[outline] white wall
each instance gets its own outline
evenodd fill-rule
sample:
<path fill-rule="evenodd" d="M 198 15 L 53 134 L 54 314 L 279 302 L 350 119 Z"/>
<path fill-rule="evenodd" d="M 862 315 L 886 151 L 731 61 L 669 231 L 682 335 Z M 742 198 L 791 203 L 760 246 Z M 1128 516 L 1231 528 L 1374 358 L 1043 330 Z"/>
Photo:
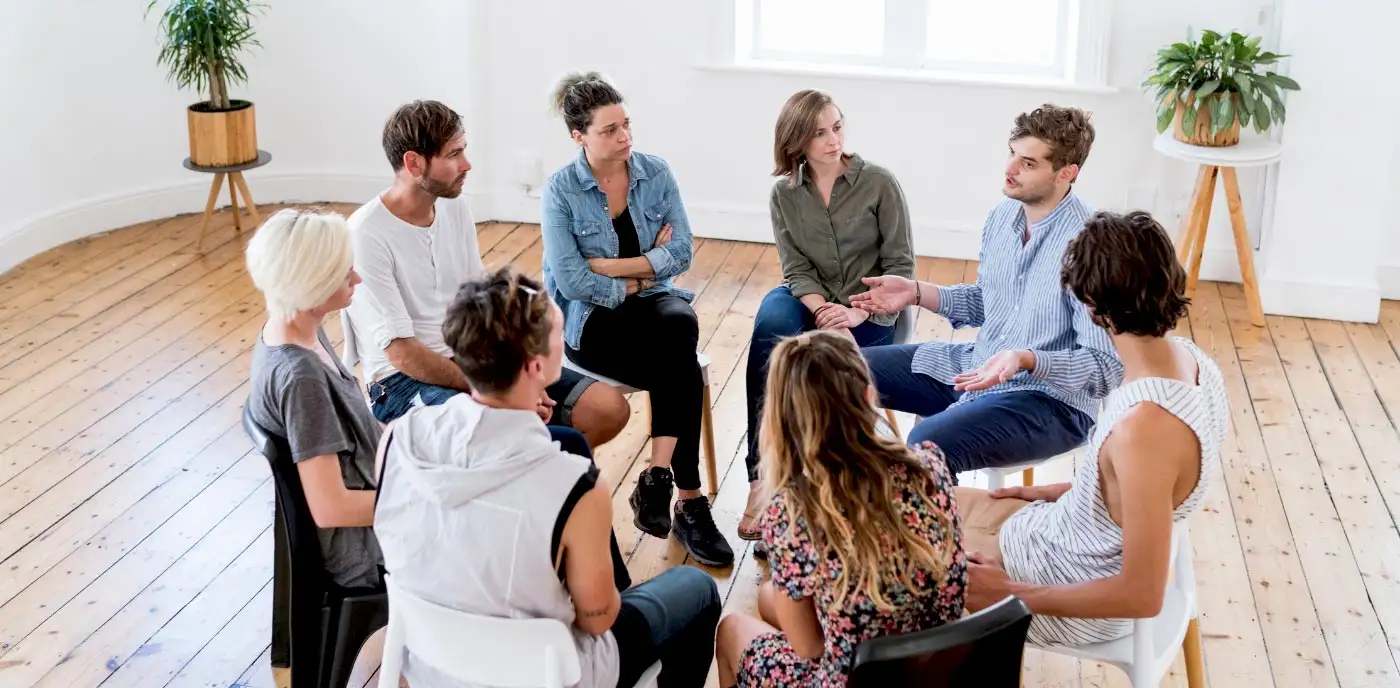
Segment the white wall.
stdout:
<path fill-rule="evenodd" d="M 157 66 L 157 16 L 142 18 L 146 2 L 0 2 L 0 152 L 0 273 L 37 252 L 88 234 L 183 212 L 202 212 L 211 176 L 185 171 L 180 162 L 189 153 L 184 108 L 202 97 L 175 89 Z M 401 102 L 422 96 L 444 100 L 470 117 L 469 14 L 467 3 L 431 0 L 300 0 L 270 3 L 256 26 L 262 46 L 247 58 L 250 84 L 232 89 L 232 95 L 256 102 L 259 146 L 273 154 L 272 164 L 246 175 L 255 201 L 364 201 L 391 178 L 378 140 L 384 118 Z"/>
<path fill-rule="evenodd" d="M 642 0 L 614 0 L 605 11 L 586 10 L 567 0 L 516 0 L 488 4 L 489 30 L 480 37 L 488 54 L 480 99 L 491 106 L 480 124 L 491 140 L 485 157 L 476 154 L 496 215 L 525 220 L 538 218 L 538 200 L 524 191 L 531 159 L 539 159 L 546 175 L 575 153 L 562 122 L 548 111 L 548 93 L 555 80 L 570 70 L 600 69 L 614 79 L 630 103 L 639 148 L 666 157 L 677 174 L 697 235 L 770 241 L 767 206 L 773 122 L 782 102 L 794 91 L 811 85 L 833 91 L 848 120 L 848 147 L 896 172 L 909 198 L 920 254 L 975 258 L 984 215 L 999 198 L 1007 135 L 1016 114 L 1046 101 L 1092 109 L 1098 138 L 1079 184 L 1079 192 L 1101 208 L 1148 207 L 1174 231 L 1195 174 L 1189 165 L 1166 159 L 1152 151 L 1154 108 L 1137 87 L 1158 46 L 1184 37 L 1188 24 L 1258 32 L 1260 2 L 1207 0 L 1161 3 L 1114 0 L 1110 79 L 1118 92 L 1100 93 L 827 76 L 746 73 L 711 68 L 722 58 L 715 53 L 731 25 L 723 3 L 659 3 Z M 1237 272 L 1222 199 L 1205 272 L 1206 278 Z M 1256 171 L 1242 171 L 1241 180 L 1252 231 L 1258 233 L 1260 209 Z M 529 49 L 517 48 L 527 35 Z"/>

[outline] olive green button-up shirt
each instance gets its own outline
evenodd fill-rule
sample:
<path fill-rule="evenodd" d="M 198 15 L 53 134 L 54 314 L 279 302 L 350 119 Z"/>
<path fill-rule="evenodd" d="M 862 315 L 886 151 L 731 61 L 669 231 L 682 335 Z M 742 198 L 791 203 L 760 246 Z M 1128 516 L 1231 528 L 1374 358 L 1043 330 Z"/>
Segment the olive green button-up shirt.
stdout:
<path fill-rule="evenodd" d="M 795 182 L 785 177 L 775 182 L 770 199 L 770 211 L 775 240 L 787 286 L 796 297 L 819 293 L 827 300 L 850 306 L 850 296 L 869 290 L 861 278 L 884 275 L 896 275 L 914 279 L 915 269 L 909 214 L 903 191 L 892 173 L 853 154 L 844 173 L 834 182 L 829 206 L 824 203 L 820 193 L 802 165 L 795 174 Z M 870 315 L 870 321 L 880 325 L 893 325 L 899 314 Z"/>

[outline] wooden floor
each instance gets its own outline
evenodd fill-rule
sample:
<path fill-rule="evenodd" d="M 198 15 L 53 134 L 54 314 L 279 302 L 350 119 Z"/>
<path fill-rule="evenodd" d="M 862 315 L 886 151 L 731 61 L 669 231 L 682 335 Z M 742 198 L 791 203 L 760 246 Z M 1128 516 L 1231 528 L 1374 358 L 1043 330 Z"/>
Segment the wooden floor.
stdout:
<path fill-rule="evenodd" d="M 197 215 L 147 223 L 56 248 L 0 277 L 0 686 L 274 686 L 268 663 L 273 491 L 266 464 L 250 447 L 239 426 L 252 343 L 263 320 L 262 305 L 244 270 L 243 248 L 251 232 L 235 233 L 227 210 L 216 217 L 204 255 L 196 255 Z M 1183 332 L 1217 358 L 1229 385 L 1233 428 L 1207 506 L 1192 522 L 1208 678 L 1212 686 L 1400 686 L 1400 540 L 1394 515 L 1400 508 L 1400 304 L 1387 302 L 1380 326 L 1270 317 L 1266 330 L 1250 326 L 1239 287 L 1203 282 Z M 721 481 L 715 518 L 740 555 L 732 571 L 714 571 L 729 610 L 752 610 L 762 569 L 733 534 L 745 500 L 743 364 L 755 310 L 781 276 L 775 250 L 768 245 L 697 240 L 693 267 L 680 281 L 696 291 L 702 347 L 709 356 Z M 615 491 L 616 528 L 636 580 L 687 560 L 678 544 L 639 535 L 625 500 L 649 453 L 641 399 L 633 399 L 634 417 L 622 435 L 598 451 L 598 461 Z M 486 263 L 538 272 L 542 253 L 537 226 L 483 223 L 479 239 Z M 1111 668 L 1030 651 L 1025 666 L 1026 686 L 1128 685 L 1122 674 Z M 920 259 L 921 278 L 942 283 L 973 279 L 976 265 L 956 260 Z M 973 337 L 926 312 L 917 325 L 920 339 Z M 1072 457 L 1036 472 L 1039 483 L 1065 479 L 1072 468 Z M 369 681 L 378 658 L 370 650 L 355 685 Z M 1167 684 L 1185 685 L 1179 662 Z M 326 329 L 340 343 L 337 319 Z"/>

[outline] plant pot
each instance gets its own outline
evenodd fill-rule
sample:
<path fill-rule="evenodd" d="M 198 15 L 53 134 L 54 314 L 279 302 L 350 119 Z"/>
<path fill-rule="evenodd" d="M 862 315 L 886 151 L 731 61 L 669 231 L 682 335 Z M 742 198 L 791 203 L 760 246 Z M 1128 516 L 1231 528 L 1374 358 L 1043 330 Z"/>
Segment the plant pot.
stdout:
<path fill-rule="evenodd" d="M 215 167 L 236 165 L 256 160 L 258 155 L 254 104 L 248 101 L 231 100 L 232 109 L 219 111 L 210 110 L 207 102 L 196 103 L 187 108 L 190 155 L 192 164 L 203 167 Z"/>
<path fill-rule="evenodd" d="M 1212 117 L 1213 107 L 1209 105 L 1198 109 L 1194 130 L 1188 133 L 1183 130 L 1183 116 L 1187 107 L 1195 107 L 1193 95 L 1184 105 L 1181 100 L 1177 100 L 1172 125 L 1174 138 L 1187 144 L 1208 147 L 1228 147 L 1238 144 L 1240 137 L 1240 122 L 1237 114 L 1232 114 L 1233 120 L 1231 125 L 1217 134 L 1212 134 Z M 1233 112 L 1238 112 L 1238 93 L 1208 95 L 1206 100 L 1211 101 L 1227 95 L 1233 99 Z"/>

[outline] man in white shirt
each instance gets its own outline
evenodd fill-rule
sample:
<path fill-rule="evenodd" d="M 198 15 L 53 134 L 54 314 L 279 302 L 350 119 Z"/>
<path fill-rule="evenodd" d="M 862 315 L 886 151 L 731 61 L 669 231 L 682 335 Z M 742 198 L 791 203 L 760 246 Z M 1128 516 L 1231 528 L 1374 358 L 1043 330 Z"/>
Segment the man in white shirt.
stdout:
<path fill-rule="evenodd" d="M 443 338 L 442 324 L 461 284 L 484 273 L 472 212 L 461 194 L 470 165 L 466 155 L 466 141 L 460 116 L 441 102 L 422 99 L 399 107 L 385 123 L 382 145 L 396 176 L 392 186 L 351 214 L 355 270 L 363 279 L 346 314 L 346 364 L 361 362 L 374 416 L 386 424 L 416 406 L 435 406 L 471 388 Z M 567 451 L 578 438 L 559 426 L 571 427 L 581 433 L 594 448 L 617 436 L 631 414 L 627 401 L 616 389 L 568 369 L 540 400 L 537 410 Z"/>

